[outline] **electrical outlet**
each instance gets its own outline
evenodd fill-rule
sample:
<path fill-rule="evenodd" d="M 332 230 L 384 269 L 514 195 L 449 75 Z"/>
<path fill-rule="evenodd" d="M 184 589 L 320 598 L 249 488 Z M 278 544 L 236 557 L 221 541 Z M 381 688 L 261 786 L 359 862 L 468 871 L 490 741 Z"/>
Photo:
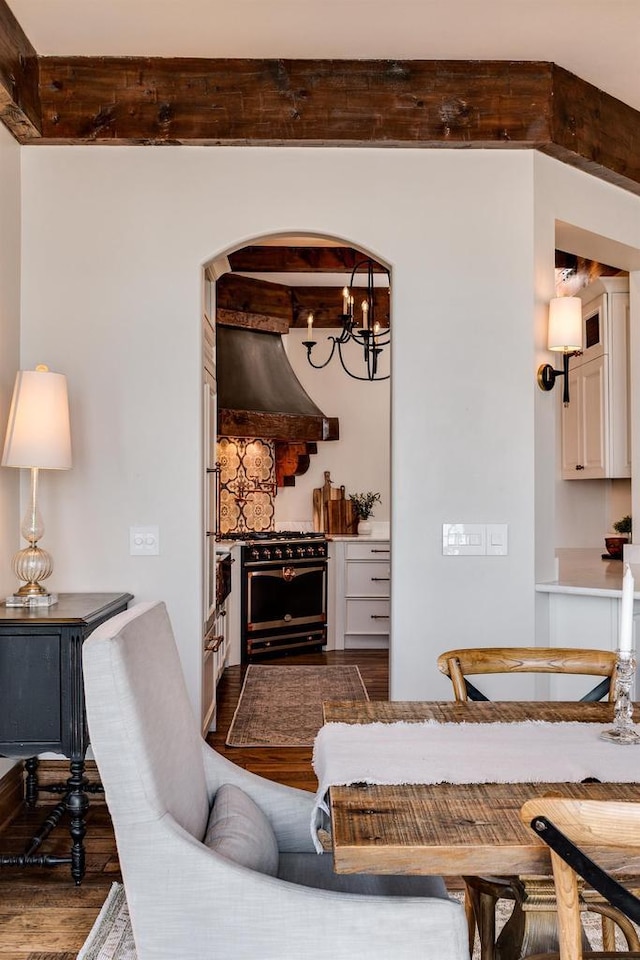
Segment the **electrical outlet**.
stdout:
<path fill-rule="evenodd" d="M 130 527 L 130 555 L 135 556 L 152 556 L 159 555 L 159 527 L 155 525 L 151 526 L 134 526 Z"/>

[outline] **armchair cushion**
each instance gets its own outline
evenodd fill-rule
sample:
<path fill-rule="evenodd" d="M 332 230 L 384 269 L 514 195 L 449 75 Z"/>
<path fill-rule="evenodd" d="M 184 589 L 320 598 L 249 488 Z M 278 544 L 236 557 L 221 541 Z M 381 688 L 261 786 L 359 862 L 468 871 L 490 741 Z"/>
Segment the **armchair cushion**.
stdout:
<path fill-rule="evenodd" d="M 262 811 L 246 793 L 233 784 L 225 783 L 217 790 L 210 816 L 204 841 L 205 845 L 227 859 L 260 873 L 276 876 L 278 872 L 279 855 L 276 837 L 269 821 Z"/>

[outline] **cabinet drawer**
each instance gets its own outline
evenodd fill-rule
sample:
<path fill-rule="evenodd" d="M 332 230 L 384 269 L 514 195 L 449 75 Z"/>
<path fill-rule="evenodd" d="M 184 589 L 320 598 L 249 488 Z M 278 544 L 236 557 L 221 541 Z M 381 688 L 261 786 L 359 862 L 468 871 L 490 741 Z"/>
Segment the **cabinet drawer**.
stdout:
<path fill-rule="evenodd" d="M 382 597 L 390 597 L 390 566 L 388 561 L 382 561 L 362 562 L 352 561 L 346 563 L 346 595 L 352 597 L 367 596 Z"/>
<path fill-rule="evenodd" d="M 388 634 L 390 626 L 390 602 L 386 599 L 377 600 L 371 599 L 347 599 L 346 604 L 346 633 Z"/>
<path fill-rule="evenodd" d="M 390 557 L 390 541 L 371 541 L 363 542 L 359 541 L 357 542 L 351 542 L 346 544 L 346 560 L 378 560 Z"/>

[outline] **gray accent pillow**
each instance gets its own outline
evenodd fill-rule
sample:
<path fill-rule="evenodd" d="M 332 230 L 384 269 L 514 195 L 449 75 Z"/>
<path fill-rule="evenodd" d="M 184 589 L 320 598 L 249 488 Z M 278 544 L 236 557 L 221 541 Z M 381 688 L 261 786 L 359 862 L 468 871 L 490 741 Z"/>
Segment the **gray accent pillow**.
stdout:
<path fill-rule="evenodd" d="M 276 838 L 270 822 L 253 800 L 239 788 L 231 784 L 223 784 L 216 793 L 204 840 L 205 845 L 220 855 L 254 871 L 277 877 L 279 862 L 279 853 Z"/>

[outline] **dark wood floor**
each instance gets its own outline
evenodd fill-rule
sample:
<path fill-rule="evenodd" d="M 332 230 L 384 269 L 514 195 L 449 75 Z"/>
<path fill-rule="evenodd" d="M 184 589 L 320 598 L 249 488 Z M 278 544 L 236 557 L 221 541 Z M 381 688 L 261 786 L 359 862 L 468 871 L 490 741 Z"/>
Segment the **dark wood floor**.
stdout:
<path fill-rule="evenodd" d="M 74 960 L 94 921 L 113 881 L 120 879 L 115 843 L 106 807 L 100 803 L 93 803 L 87 815 L 87 872 L 81 887 L 74 886 L 67 868 L 18 870 L 13 868 L 0 868 L 0 960 Z M 218 730 L 208 738 L 212 745 L 240 765 L 272 780 L 312 790 L 317 786 L 311 766 L 311 748 L 264 749 L 227 748 L 224 743 L 241 688 L 243 671 L 240 667 L 227 668 L 218 688 Z M 322 663 L 358 665 L 371 699 L 386 699 L 388 695 L 388 663 L 385 651 L 348 651 L 290 657 L 289 662 L 300 664 Z M 42 818 L 42 808 L 35 812 L 23 811 L 0 836 L 0 853 L 20 853 Z M 67 854 L 66 830 L 60 828 L 47 844 L 48 851 Z"/>

